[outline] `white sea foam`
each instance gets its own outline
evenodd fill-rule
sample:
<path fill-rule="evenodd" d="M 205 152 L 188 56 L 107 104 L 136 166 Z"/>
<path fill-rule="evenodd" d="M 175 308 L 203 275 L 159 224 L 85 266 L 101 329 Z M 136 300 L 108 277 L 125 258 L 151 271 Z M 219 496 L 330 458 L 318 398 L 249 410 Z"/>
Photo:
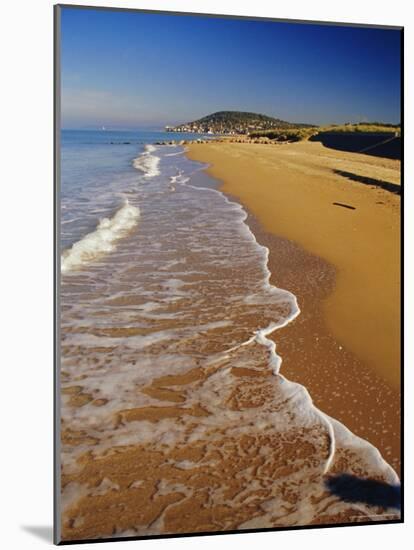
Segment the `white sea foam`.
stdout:
<path fill-rule="evenodd" d="M 185 150 L 183 150 L 178 152 L 166 154 L 164 155 L 167 157 L 182 155 L 187 151 Z"/>
<path fill-rule="evenodd" d="M 391 484 L 398 484 L 398 477 L 376 448 L 318 409 L 304 386 L 286 379 L 271 334 L 288 324 L 300 313 L 296 296 L 271 284 L 268 262 L 269 250 L 259 244 L 246 222 L 247 215 L 241 205 L 233 202 L 218 190 L 188 184 L 187 160 L 176 157 L 167 163 L 162 149 L 162 176 L 136 190 L 137 199 L 145 214 L 140 224 L 140 231 L 111 254 L 108 265 L 100 261 L 98 277 L 92 265 L 89 273 L 79 278 L 80 284 L 62 285 L 62 305 L 67 306 L 62 313 L 62 345 L 67 350 L 62 358 L 65 386 L 82 385 L 82 393 L 93 396 L 93 400 L 77 408 L 70 393 L 62 395 L 62 417 L 72 429 L 84 432 L 94 440 L 93 451 L 96 456 L 115 447 L 146 444 L 163 452 L 196 444 L 205 447 L 203 462 L 195 464 L 184 458 L 165 462 L 179 470 L 202 468 L 216 470 L 221 467 L 220 452 L 232 458 L 232 450 L 226 450 L 226 442 L 236 446 L 244 438 L 249 437 L 249 451 L 257 452 L 264 464 L 254 474 L 240 462 L 237 478 L 244 479 L 245 491 L 252 493 L 264 486 L 270 491 L 260 502 L 261 515 L 240 524 L 240 528 L 273 527 L 277 525 L 305 525 L 326 512 L 338 515 L 350 507 L 325 491 L 325 476 L 336 472 L 346 457 L 346 472 L 354 475 L 378 477 Z M 182 406 L 186 413 L 198 406 L 209 414 L 195 418 L 188 413 L 179 418 L 142 419 L 114 422 L 120 412 L 130 409 L 167 406 L 145 389 L 157 379 L 186 373 L 200 368 L 205 375 L 187 389 Z M 117 488 L 104 480 L 98 488 L 68 485 L 64 490 L 63 513 L 76 501 L 75 496 L 106 494 Z M 78 456 L 91 450 L 91 444 L 86 441 L 76 446 L 62 445 L 62 462 L 65 472 L 75 472 L 79 469 Z M 211 506 L 239 506 L 242 497 L 247 505 L 250 497 L 243 491 L 234 497 L 224 496 L 224 486 L 210 489 Z M 272 467 L 273 458 L 295 444 L 299 450 L 303 442 L 309 456 L 288 454 L 285 458 L 293 470 L 287 474 Z M 190 498 L 194 490 L 184 482 L 182 488 L 163 477 L 157 485 L 156 498 L 178 490 Z M 267 366 L 275 376 L 252 378 L 252 390 L 236 374 L 239 367 L 264 372 Z M 139 534 L 163 532 L 163 517 L 161 513 L 157 524 L 134 526 Z M 362 504 L 361 513 L 368 517 L 382 511 Z M 157 148 L 147 145 L 143 158 L 151 156 Z M 238 452 L 241 457 L 247 450 L 240 445 Z M 95 407 L 97 398 L 107 402 Z M 138 488 L 142 482 L 138 477 L 134 482 Z"/>
<path fill-rule="evenodd" d="M 305 397 L 305 408 L 309 414 L 316 414 L 325 426 L 329 435 L 330 447 L 324 470 L 325 475 L 328 472 L 334 459 L 338 440 L 342 443 L 346 440 L 346 446 L 356 448 L 373 467 L 379 469 L 386 477 L 389 483 L 399 484 L 399 478 L 394 470 L 387 462 L 376 447 L 353 433 L 345 426 L 316 407 L 307 389 L 300 384 L 290 381 L 280 373 L 282 358 L 276 353 L 276 343 L 268 337 L 275 331 L 286 326 L 300 314 L 300 309 L 295 295 L 289 291 L 280 289 L 271 283 L 271 272 L 269 268 L 269 249 L 258 243 L 255 235 L 246 222 L 247 218 L 247 213 L 241 205 L 232 201 L 220 190 L 208 188 L 203 191 L 218 194 L 231 206 L 240 211 L 241 215 L 241 229 L 245 236 L 256 244 L 256 246 L 264 252 L 262 266 L 264 274 L 264 279 L 262 283 L 261 294 L 245 296 L 244 301 L 251 304 L 267 303 L 266 291 L 275 296 L 280 295 L 281 299 L 290 303 L 290 313 L 275 322 L 271 322 L 267 327 L 257 330 L 255 334 L 245 341 L 226 351 L 230 353 L 242 347 L 247 346 L 255 342 L 267 349 L 269 356 L 269 366 L 275 375 L 280 376 L 286 384 L 294 388 L 299 388 Z M 188 186 L 197 189 L 192 184 Z"/>
<path fill-rule="evenodd" d="M 134 168 L 143 172 L 146 178 L 150 178 L 156 176 L 160 174 L 159 167 L 160 157 L 151 154 L 157 149 L 152 145 L 145 145 L 145 152 L 138 157 L 133 160 L 133 164 Z"/>
<path fill-rule="evenodd" d="M 110 252 L 114 249 L 116 241 L 123 237 L 126 234 L 137 224 L 140 213 L 139 208 L 132 205 L 126 200 L 123 206 L 116 212 L 112 218 L 105 218 L 101 219 L 95 231 L 91 232 L 75 243 L 71 248 L 64 251 L 61 257 L 61 271 L 66 272 L 78 268 L 87 263 L 96 259 L 102 255 Z"/>

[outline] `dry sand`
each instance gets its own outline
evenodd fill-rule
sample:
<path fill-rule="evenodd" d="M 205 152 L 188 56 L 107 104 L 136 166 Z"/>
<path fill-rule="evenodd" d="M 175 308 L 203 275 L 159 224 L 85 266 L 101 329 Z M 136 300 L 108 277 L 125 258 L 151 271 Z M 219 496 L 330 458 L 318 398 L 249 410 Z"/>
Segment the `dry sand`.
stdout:
<path fill-rule="evenodd" d="M 400 436 L 400 196 L 382 187 L 398 188 L 400 181 L 400 165 L 398 161 L 327 149 L 319 143 L 303 142 L 297 144 L 269 145 L 238 143 L 191 144 L 188 157 L 210 164 L 207 172 L 222 181 L 221 190 L 240 201 L 250 213 L 249 222 L 259 241 L 270 248 L 270 266 L 273 276 L 272 283 L 296 293 L 302 313 L 297 320 L 274 336 L 283 359 L 282 372 L 289 378 L 305 385 L 320 408 L 341 421 L 357 434 L 376 445 L 388 461 L 399 471 Z M 333 203 L 354 207 L 347 208 Z"/>

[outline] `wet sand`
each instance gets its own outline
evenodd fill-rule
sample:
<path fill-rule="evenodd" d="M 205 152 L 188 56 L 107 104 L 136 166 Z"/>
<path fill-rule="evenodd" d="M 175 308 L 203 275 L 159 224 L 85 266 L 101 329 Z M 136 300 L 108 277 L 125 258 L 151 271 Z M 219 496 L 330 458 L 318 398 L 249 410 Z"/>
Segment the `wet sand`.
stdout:
<path fill-rule="evenodd" d="M 183 295 L 178 303 L 166 301 L 159 319 L 139 307 L 148 303 L 146 288 L 157 289 L 157 298 L 179 293 L 182 286 L 163 287 L 172 271 L 149 268 L 137 254 L 141 252 L 147 261 L 156 230 L 143 216 L 139 229 L 119 243 L 116 251 L 97 264 L 100 270 L 74 273 L 63 287 L 63 304 L 81 308 L 64 309 L 62 328 L 62 352 L 65 360 L 61 374 L 62 390 L 62 539 L 70 541 L 104 537 L 213 532 L 303 525 L 398 520 L 398 511 L 379 501 L 373 505 L 347 502 L 327 484 L 348 475 L 357 481 L 369 478 L 379 483 L 396 484 L 396 479 L 376 453 L 312 407 L 306 389 L 288 382 L 269 367 L 269 350 L 257 342 L 242 345 L 252 333 L 252 327 L 262 327 L 280 316 L 284 319 L 291 306 L 274 303 L 267 313 L 269 296 L 250 307 L 243 300 L 238 310 L 234 299 L 227 310 L 220 309 L 228 294 L 246 296 L 248 273 L 257 281 L 256 263 L 240 263 L 231 254 L 241 234 L 227 244 L 219 239 L 228 232 L 218 231 L 213 244 L 201 254 L 163 223 L 163 246 L 182 246 L 174 252 L 175 270 L 185 266 L 185 281 L 203 296 Z M 284 358 L 281 371 L 288 379 L 304 384 L 319 407 L 374 444 L 397 470 L 399 462 L 398 393 L 332 334 L 326 327 L 323 303 L 336 289 L 335 267 L 265 227 L 262 218 L 251 211 L 247 221 L 260 243 L 269 247 L 272 282 L 297 294 L 302 312 L 293 322 L 274 333 L 278 353 Z M 184 332 L 184 338 L 174 336 L 150 342 L 143 351 L 124 341 L 181 328 L 184 322 L 205 325 L 210 317 L 221 323 L 210 323 L 208 332 Z M 233 316 L 237 321 L 234 334 L 224 331 L 222 321 Z M 202 205 L 215 216 L 212 227 L 217 228 L 217 208 L 222 205 L 222 197 L 214 206 Z M 184 235 L 200 234 L 204 225 L 197 221 Z M 230 266 L 215 263 L 220 253 L 231 259 Z M 125 269 L 107 285 L 108 275 L 118 269 Z M 154 208 L 154 220 L 158 226 L 158 210 Z M 170 224 L 179 219 L 175 211 Z M 184 185 L 174 192 L 186 192 Z M 182 221 L 187 229 L 188 215 Z"/>
<path fill-rule="evenodd" d="M 76 460 L 76 469 L 69 468 L 62 474 L 62 485 L 65 489 L 62 530 L 64 541 L 116 536 L 144 536 L 157 534 L 204 533 L 235 530 L 282 527 L 290 525 L 350 523 L 399 519 L 396 511 L 377 506 L 368 513 L 361 504 L 343 502 L 326 490 L 318 490 L 323 473 L 321 466 L 330 454 L 331 437 L 320 427 L 306 425 L 286 430 L 281 427 L 279 418 L 287 415 L 293 420 L 301 408 L 294 398 L 280 403 L 280 378 L 273 375 L 264 361 L 260 369 L 237 367 L 229 356 L 225 361 L 208 368 L 197 368 L 178 376 L 169 375 L 152 380 L 150 385 L 140 391 L 150 390 L 159 403 L 156 407 L 142 407 L 119 412 L 117 422 L 126 423 L 147 420 L 154 426 L 165 418 L 174 418 L 184 437 L 174 445 L 151 443 L 116 446 L 99 453 L 95 451 L 97 442 L 83 431 L 76 432 L 63 425 L 62 442 L 67 446 L 90 448 Z M 329 469 L 329 478 L 346 473 L 361 479 L 370 476 L 380 482 L 386 480 L 379 470 L 364 462 L 363 451 L 336 433 L 335 455 Z M 211 403 L 211 383 L 215 394 L 222 393 L 224 408 L 179 407 L 175 405 L 177 396 L 186 400 L 197 395 Z M 208 418 L 210 427 L 207 439 L 194 439 L 190 436 L 199 425 L 199 418 Z M 227 429 L 226 415 L 240 414 L 241 425 Z M 242 364 L 249 364 L 252 352 L 247 349 Z M 254 422 L 259 419 L 260 429 Z"/>
<path fill-rule="evenodd" d="M 301 314 L 294 322 L 274 334 L 283 363 L 281 372 L 290 379 L 305 385 L 318 407 L 376 446 L 391 465 L 399 472 L 400 458 L 400 256 L 399 231 L 400 199 L 398 195 L 380 187 L 356 181 L 356 177 L 399 185 L 399 161 L 369 157 L 365 155 L 330 150 L 317 143 L 306 142 L 279 146 L 233 143 L 194 144 L 190 146 L 189 157 L 209 164 L 208 173 L 222 181 L 221 190 L 242 203 L 250 214 L 248 221 L 259 242 L 270 248 L 269 266 L 272 273 L 272 283 L 293 292 L 298 298 Z M 355 175 L 353 181 L 337 172 Z M 355 207 L 355 211 L 334 203 Z"/>

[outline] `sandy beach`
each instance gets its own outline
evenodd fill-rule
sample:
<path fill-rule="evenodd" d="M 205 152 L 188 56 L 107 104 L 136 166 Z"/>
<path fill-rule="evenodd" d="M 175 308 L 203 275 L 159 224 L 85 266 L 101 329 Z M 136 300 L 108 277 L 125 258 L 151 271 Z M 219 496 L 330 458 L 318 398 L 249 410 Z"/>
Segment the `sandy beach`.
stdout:
<path fill-rule="evenodd" d="M 117 194 L 123 184 L 124 200 L 110 216 L 63 254 L 61 338 L 61 475 L 62 537 L 66 540 L 255 529 L 305 525 L 398 520 L 398 478 L 388 463 L 399 473 L 399 393 L 396 385 L 399 366 L 393 336 L 386 333 L 387 323 L 398 322 L 398 310 L 393 305 L 394 278 L 398 276 L 398 257 L 392 265 L 389 256 L 398 250 L 398 195 L 335 175 L 338 166 L 355 177 L 371 177 L 397 186 L 398 163 L 325 150 L 320 144 L 276 145 L 205 143 L 192 146 L 190 156 L 209 163 L 214 179 L 203 173 L 203 165 L 187 159 L 184 148 L 144 145 L 130 167 L 127 149 L 116 186 Z M 362 492 L 366 479 L 392 496 L 386 501 L 349 501 L 344 491 L 349 485 Z M 358 333 L 366 329 L 364 354 L 358 352 L 351 330 L 340 333 L 344 298 Z M 376 366 L 377 339 L 395 363 Z M 372 297 L 367 291 L 367 278 L 381 272 L 382 293 L 372 284 Z M 109 253 L 101 253 L 102 230 L 107 244 L 110 230 L 113 242 Z M 359 297 L 352 289 L 365 280 Z M 370 322 L 376 323 L 376 335 L 370 335 Z M 344 269 L 344 290 L 338 285 Z M 76 210 L 83 208 L 75 195 Z M 358 274 L 358 260 L 364 264 Z"/>
<path fill-rule="evenodd" d="M 282 373 L 289 378 L 306 386 L 317 406 L 343 423 L 355 433 L 374 444 L 393 467 L 399 472 L 400 452 L 399 417 L 400 409 L 400 198 L 398 193 L 400 181 L 400 161 L 329 149 L 318 143 L 302 142 L 288 145 L 268 145 L 237 143 L 191 144 L 188 157 L 209 164 L 208 173 L 222 182 L 221 190 L 242 203 L 249 213 L 249 223 L 259 242 L 270 248 L 269 264 L 273 284 L 291 291 L 298 297 L 301 314 L 293 323 L 273 335 L 283 359 Z"/>

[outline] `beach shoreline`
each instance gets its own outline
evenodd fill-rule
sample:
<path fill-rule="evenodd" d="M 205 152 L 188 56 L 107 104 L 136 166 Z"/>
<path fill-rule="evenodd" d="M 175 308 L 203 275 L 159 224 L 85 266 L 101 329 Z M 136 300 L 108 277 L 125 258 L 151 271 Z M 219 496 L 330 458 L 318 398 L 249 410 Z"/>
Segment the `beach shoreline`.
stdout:
<path fill-rule="evenodd" d="M 277 345 L 277 352 L 282 358 L 281 373 L 289 379 L 305 386 L 319 409 L 341 422 L 357 435 L 373 444 L 396 471 L 400 473 L 399 302 L 392 303 L 399 291 L 399 197 L 382 188 L 362 185 L 334 173 L 335 164 L 363 174 L 369 170 L 398 185 L 399 162 L 370 157 L 365 163 L 365 155 L 332 151 L 314 143 L 284 145 L 278 147 L 233 143 L 212 143 L 190 145 L 187 155 L 191 159 L 207 163 L 206 172 L 221 182 L 219 189 L 232 199 L 241 203 L 248 213 L 247 223 L 260 244 L 269 248 L 269 268 L 272 274 L 270 283 L 295 293 L 302 311 L 297 319 L 272 335 Z M 367 222 L 374 225 L 374 229 L 392 227 L 391 236 L 384 233 L 386 247 L 373 245 L 373 229 L 366 231 L 367 245 L 376 255 L 378 266 L 389 263 L 379 282 L 373 284 L 372 294 L 365 292 L 350 295 L 351 285 L 356 281 L 351 272 L 361 260 L 362 247 L 352 258 L 355 242 L 354 232 L 367 228 Z M 318 212 L 321 217 L 315 239 L 309 238 L 309 218 L 303 225 L 296 223 L 300 214 L 306 215 L 306 210 Z M 345 254 L 332 254 L 333 240 L 324 234 L 324 228 L 330 232 L 340 232 Z M 340 204 L 351 205 L 363 212 L 362 220 L 347 220 L 344 215 L 355 214 L 353 210 L 333 205 L 332 195 L 338 195 Z M 355 317 L 348 319 L 345 304 L 350 301 L 350 310 L 360 300 L 360 323 L 355 325 Z M 294 223 L 286 223 L 288 215 L 283 216 L 280 224 L 277 219 L 281 208 L 289 207 L 287 214 L 297 210 Z M 281 176 L 290 183 L 297 177 L 295 188 L 287 191 L 276 183 Z M 387 311 L 387 318 L 378 317 L 374 330 L 369 325 L 382 311 Z M 305 189 L 306 197 L 298 200 L 297 194 Z M 329 207 L 334 210 L 333 215 L 323 218 Z M 394 325 L 394 331 L 384 334 L 388 325 Z M 385 354 L 378 366 L 379 353 Z M 368 260 L 368 273 L 373 267 Z M 367 210 L 371 202 L 374 212 Z M 340 220 L 336 229 L 335 216 Z"/>
<path fill-rule="evenodd" d="M 106 254 L 63 276 L 61 342 L 64 359 L 61 372 L 62 539 L 66 540 L 270 528 L 307 525 L 399 520 L 399 399 L 393 390 L 328 331 L 323 314 L 324 301 L 335 289 L 337 272 L 333 265 L 286 238 L 268 230 L 250 207 L 204 171 L 205 165 L 187 160 L 183 150 L 145 148 L 133 163 L 146 168 L 133 189 L 129 173 L 125 177 L 127 202 L 141 213 L 137 224 Z M 343 492 L 344 479 L 363 487 L 367 479 L 375 487 L 387 486 L 393 499 L 350 503 Z M 156 158 L 160 173 L 152 171 Z"/>

